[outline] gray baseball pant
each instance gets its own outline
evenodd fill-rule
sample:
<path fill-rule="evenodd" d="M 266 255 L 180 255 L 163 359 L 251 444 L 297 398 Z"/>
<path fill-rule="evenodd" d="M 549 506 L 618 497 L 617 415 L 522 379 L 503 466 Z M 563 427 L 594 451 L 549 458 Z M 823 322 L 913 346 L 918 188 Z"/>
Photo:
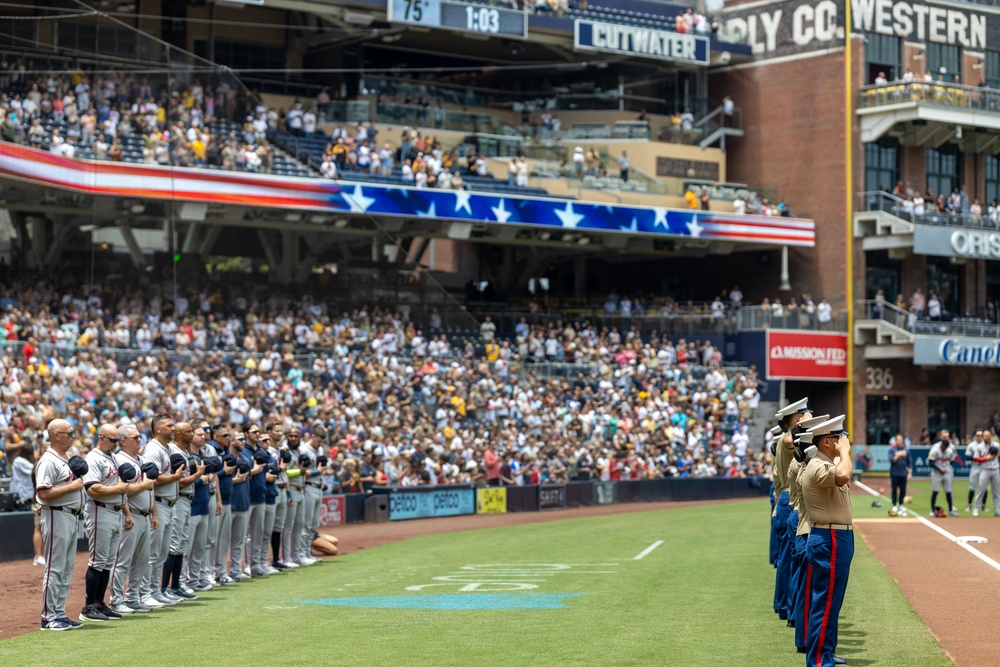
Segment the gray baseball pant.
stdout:
<path fill-rule="evenodd" d="M 317 529 L 320 517 L 320 508 L 322 497 L 322 489 L 308 484 L 305 486 L 304 513 L 302 531 L 300 535 L 300 554 L 302 558 L 311 557 L 312 551 L 311 545 L 313 537 Z"/>
<path fill-rule="evenodd" d="M 193 588 L 207 582 L 201 579 L 202 570 L 207 560 L 207 539 L 209 530 L 208 515 L 193 515 L 190 519 L 190 538 L 185 555 L 182 580 L 186 587 Z"/>
<path fill-rule="evenodd" d="M 979 464 L 974 464 L 970 466 L 969 483 L 969 487 L 974 496 L 979 487 L 979 483 L 982 470 L 982 466 Z"/>
<path fill-rule="evenodd" d="M 149 566 L 142 583 L 142 593 L 144 597 L 160 590 L 162 569 L 168 554 L 173 526 L 173 510 L 167 503 L 157 499 L 158 505 L 157 509 L 159 521 L 157 528 L 151 532 L 149 555 Z"/>
<path fill-rule="evenodd" d="M 289 505 L 286 510 L 282 540 L 282 556 L 285 563 L 299 561 L 299 536 L 302 530 L 304 506 L 302 490 L 292 487 L 288 493 Z"/>
<path fill-rule="evenodd" d="M 191 525 L 191 499 L 180 495 L 173 509 L 173 520 L 172 531 L 169 543 L 169 554 L 182 555 L 186 553 L 190 539 Z"/>
<path fill-rule="evenodd" d="M 230 504 L 223 504 L 223 514 L 219 516 L 216 525 L 217 533 L 212 552 L 212 560 L 214 564 L 215 577 L 217 580 L 226 575 L 227 569 L 227 558 L 229 554 L 231 533 L 233 520 L 233 516 Z"/>
<path fill-rule="evenodd" d="M 271 534 L 277 533 L 283 537 L 284 528 L 288 502 L 288 493 L 284 488 L 280 488 L 277 495 L 275 504 L 274 517 Z M 279 554 L 273 554 L 274 560 L 279 560 Z M 286 557 L 283 550 L 280 558 Z M 279 549 L 282 547 L 279 542 Z"/>
<path fill-rule="evenodd" d="M 261 574 L 257 564 L 259 559 L 259 545 L 264 528 L 265 508 L 265 503 L 250 504 L 248 527 L 245 549 L 247 567 L 250 569 L 252 577 Z"/>
<path fill-rule="evenodd" d="M 230 552 L 229 574 L 230 578 L 237 579 L 243 577 L 242 564 L 250 513 L 249 509 L 244 511 L 235 511 L 231 513 Z"/>
<path fill-rule="evenodd" d="M 140 601 L 143 576 L 148 569 L 151 528 L 149 516 L 143 516 L 133 509 L 134 525 L 132 529 L 124 532 L 119 546 L 117 558 L 112 570 L 111 581 L 111 599 L 112 607 L 122 603 L 134 603 Z"/>
<path fill-rule="evenodd" d="M 198 580 L 204 584 L 208 584 L 212 582 L 212 570 L 215 554 L 215 544 L 218 538 L 218 525 L 221 517 L 216 514 L 216 507 L 217 497 L 214 493 L 209 496 L 209 508 L 207 516 L 207 534 L 206 541 L 205 556 L 201 571 L 198 574 Z"/>
<path fill-rule="evenodd" d="M 85 505 L 84 516 L 84 523 L 89 545 L 90 554 L 88 566 L 98 571 L 109 570 L 113 565 L 122 536 L 124 519 L 122 511 L 115 511 L 111 509 L 96 506 L 90 499 Z"/>
<path fill-rule="evenodd" d="M 43 552 L 46 558 L 46 564 L 43 576 L 43 603 L 41 619 L 46 622 L 66 617 L 65 606 L 69 591 L 75 560 L 79 519 L 69 512 L 53 510 L 49 507 L 43 506 L 40 511 L 41 529 L 43 540 Z"/>
<path fill-rule="evenodd" d="M 984 501 L 984 496 L 987 490 L 991 490 L 992 494 L 994 513 L 1000 512 L 1000 498 L 998 498 L 998 491 L 1000 491 L 1000 469 L 995 468 L 989 469 L 983 468 L 980 473 L 978 490 L 974 500 L 973 508 L 978 508 Z"/>

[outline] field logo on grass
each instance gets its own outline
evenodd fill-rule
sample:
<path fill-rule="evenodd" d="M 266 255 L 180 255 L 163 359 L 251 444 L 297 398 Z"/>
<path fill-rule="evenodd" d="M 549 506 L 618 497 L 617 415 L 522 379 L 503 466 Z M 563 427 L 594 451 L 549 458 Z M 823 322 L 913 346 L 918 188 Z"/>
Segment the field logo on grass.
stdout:
<path fill-rule="evenodd" d="M 480 564 L 463 566 L 456 572 L 441 576 L 432 577 L 432 583 L 418 584 L 405 587 L 409 591 L 422 591 L 429 588 L 455 588 L 459 593 L 484 592 L 505 592 L 524 591 L 536 589 L 542 584 L 568 574 L 617 574 L 616 571 L 605 569 L 618 566 L 610 563 L 596 564 L 548 564 Z"/>
<path fill-rule="evenodd" d="M 506 488 L 500 487 L 494 488 L 476 488 L 476 514 L 502 514 L 507 512 L 507 492 Z"/>

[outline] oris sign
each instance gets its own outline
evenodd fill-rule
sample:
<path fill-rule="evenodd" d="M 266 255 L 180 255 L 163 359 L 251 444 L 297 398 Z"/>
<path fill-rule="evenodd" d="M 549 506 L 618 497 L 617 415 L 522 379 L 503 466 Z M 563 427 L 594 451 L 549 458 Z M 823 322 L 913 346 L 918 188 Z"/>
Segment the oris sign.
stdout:
<path fill-rule="evenodd" d="M 919 225 L 914 227 L 914 252 L 920 254 L 978 259 L 1000 259 L 1000 233 L 982 230 L 930 227 Z"/>
<path fill-rule="evenodd" d="M 848 381 L 847 354 L 848 339 L 846 334 L 803 331 L 769 330 L 766 334 L 767 356 L 767 379 L 819 380 L 828 381 Z"/>

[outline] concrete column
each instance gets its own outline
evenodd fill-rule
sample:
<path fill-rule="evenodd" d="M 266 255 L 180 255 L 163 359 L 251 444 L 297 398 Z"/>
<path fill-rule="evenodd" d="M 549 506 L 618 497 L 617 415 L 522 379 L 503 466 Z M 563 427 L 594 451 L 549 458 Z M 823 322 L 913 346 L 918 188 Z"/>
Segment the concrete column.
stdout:
<path fill-rule="evenodd" d="M 28 216 L 28 223 L 31 242 L 31 252 L 29 258 L 30 265 L 36 268 L 40 267 L 47 253 L 48 248 L 47 231 L 47 221 L 45 217 L 41 216 Z"/>

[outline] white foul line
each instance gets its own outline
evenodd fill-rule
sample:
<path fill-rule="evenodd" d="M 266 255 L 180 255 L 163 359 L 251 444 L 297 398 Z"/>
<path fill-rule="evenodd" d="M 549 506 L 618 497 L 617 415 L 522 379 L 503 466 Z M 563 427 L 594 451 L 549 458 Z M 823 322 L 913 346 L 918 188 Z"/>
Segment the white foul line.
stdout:
<path fill-rule="evenodd" d="M 634 560 L 640 560 L 642 559 L 662 544 L 663 544 L 664 540 L 658 540 L 652 544 L 636 556 L 635 555 Z"/>
<path fill-rule="evenodd" d="M 913 511 L 907 512 L 912 514 L 923 524 L 959 546 L 978 558 L 1000 572 L 1000 563 L 981 552 L 964 541 L 960 541 L 951 533 Z M 892 501 L 887 497 L 880 494 L 864 484 L 860 482 L 853 482 L 860 488 L 871 495 Z"/>

